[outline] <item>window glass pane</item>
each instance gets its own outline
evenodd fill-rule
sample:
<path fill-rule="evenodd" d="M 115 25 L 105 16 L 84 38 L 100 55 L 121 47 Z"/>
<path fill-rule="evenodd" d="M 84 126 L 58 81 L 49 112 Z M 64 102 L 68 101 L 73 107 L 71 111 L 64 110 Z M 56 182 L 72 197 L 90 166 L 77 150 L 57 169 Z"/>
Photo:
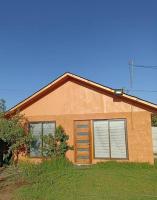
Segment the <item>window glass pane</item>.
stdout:
<path fill-rule="evenodd" d="M 109 158 L 110 156 L 109 138 L 108 123 L 108 121 L 106 120 L 101 120 L 99 121 L 94 121 L 94 140 L 95 156 L 97 158 Z"/>
<path fill-rule="evenodd" d="M 33 141 L 31 145 L 30 152 L 30 156 L 33 157 L 37 157 L 41 156 L 41 152 L 42 142 L 41 138 L 42 136 L 42 124 L 40 123 L 31 123 L 30 126 L 30 130 L 33 136 Z"/>
<path fill-rule="evenodd" d="M 125 158 L 127 157 L 126 150 L 126 143 L 125 139 L 126 141 L 125 134 L 125 121 L 123 120 L 112 120 L 114 121 L 110 121 L 110 137 L 111 153 L 111 157 L 114 158 Z"/>
<path fill-rule="evenodd" d="M 53 122 L 44 122 L 43 125 L 43 147 L 44 149 L 48 147 L 48 143 L 47 145 L 45 141 L 44 138 L 45 140 L 44 136 L 49 136 L 50 135 L 54 136 L 55 134 L 55 123 Z M 44 150 L 43 152 L 43 156 L 46 156 L 46 154 Z"/>
<path fill-rule="evenodd" d="M 43 135 L 50 135 L 50 134 L 54 136 L 55 132 L 55 123 L 53 122 L 44 122 L 43 125 Z"/>

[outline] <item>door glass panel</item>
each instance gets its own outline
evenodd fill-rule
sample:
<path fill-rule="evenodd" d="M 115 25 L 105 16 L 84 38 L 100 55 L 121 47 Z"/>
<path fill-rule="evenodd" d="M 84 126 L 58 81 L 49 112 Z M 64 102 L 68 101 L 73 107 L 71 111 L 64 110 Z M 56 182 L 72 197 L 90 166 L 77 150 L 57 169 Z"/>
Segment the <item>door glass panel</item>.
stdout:
<path fill-rule="evenodd" d="M 89 159 L 89 156 L 81 156 L 81 155 L 76 158 L 80 159 Z"/>
<path fill-rule="evenodd" d="M 77 135 L 80 136 L 88 136 L 90 134 L 87 132 L 78 132 Z"/>
<path fill-rule="evenodd" d="M 89 152 L 89 148 L 77 148 L 77 151 L 82 152 Z"/>
<path fill-rule="evenodd" d="M 85 143 L 83 144 L 89 143 L 89 140 L 77 140 L 77 143 L 81 144 Z"/>
<path fill-rule="evenodd" d="M 77 128 L 88 128 L 88 124 L 79 124 L 78 123 Z"/>

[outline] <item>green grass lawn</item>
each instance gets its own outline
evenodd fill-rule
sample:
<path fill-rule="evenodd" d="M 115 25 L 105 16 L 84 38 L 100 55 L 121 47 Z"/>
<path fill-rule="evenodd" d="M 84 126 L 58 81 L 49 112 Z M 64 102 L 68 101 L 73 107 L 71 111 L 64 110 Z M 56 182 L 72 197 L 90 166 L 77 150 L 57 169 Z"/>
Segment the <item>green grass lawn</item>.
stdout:
<path fill-rule="evenodd" d="M 104 164 L 99 164 L 91 166 L 85 167 L 77 167 L 63 160 L 53 162 L 51 161 L 46 161 L 43 163 L 38 165 L 28 164 L 21 164 L 20 167 L 21 174 L 21 179 L 27 183 L 22 186 L 15 192 L 14 197 L 17 200 L 83 200 L 146 200 L 151 200 L 157 199 L 157 166 L 152 166 L 145 164 L 133 164 L 109 162 Z"/>

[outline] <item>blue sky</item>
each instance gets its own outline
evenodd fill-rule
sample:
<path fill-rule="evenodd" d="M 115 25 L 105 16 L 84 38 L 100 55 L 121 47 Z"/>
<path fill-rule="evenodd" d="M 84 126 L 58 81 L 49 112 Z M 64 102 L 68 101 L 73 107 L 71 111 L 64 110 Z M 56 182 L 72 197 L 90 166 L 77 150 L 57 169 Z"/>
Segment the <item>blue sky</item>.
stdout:
<path fill-rule="evenodd" d="M 157 0 L 151 0 L 78 0 L 35 0 L 20 1 L 15 0 L 5 1 L 0 0 L 0 97 L 5 99 L 9 108 L 33 93 L 60 75 L 67 71 L 77 74 L 110 87 L 117 88 L 125 87 L 127 90 L 129 87 L 129 73 L 128 60 L 133 59 L 135 64 L 146 65 L 157 65 Z M 133 79 L 133 89 L 152 90 L 157 90 L 157 70 L 143 69 L 135 69 Z M 157 92 L 132 92 L 132 94 L 153 102 L 157 104 Z"/>

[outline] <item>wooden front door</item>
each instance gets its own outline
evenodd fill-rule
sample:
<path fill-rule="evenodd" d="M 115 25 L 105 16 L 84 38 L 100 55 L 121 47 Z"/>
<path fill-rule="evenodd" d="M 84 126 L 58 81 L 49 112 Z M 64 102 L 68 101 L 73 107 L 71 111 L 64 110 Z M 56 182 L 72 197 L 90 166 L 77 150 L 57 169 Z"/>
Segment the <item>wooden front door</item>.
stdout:
<path fill-rule="evenodd" d="M 75 131 L 75 162 L 79 164 L 87 164 L 91 163 L 91 159 L 90 146 L 90 136 L 91 132 L 90 127 L 90 121 L 75 121 L 75 125 L 74 123 L 75 128 L 74 133 Z"/>

